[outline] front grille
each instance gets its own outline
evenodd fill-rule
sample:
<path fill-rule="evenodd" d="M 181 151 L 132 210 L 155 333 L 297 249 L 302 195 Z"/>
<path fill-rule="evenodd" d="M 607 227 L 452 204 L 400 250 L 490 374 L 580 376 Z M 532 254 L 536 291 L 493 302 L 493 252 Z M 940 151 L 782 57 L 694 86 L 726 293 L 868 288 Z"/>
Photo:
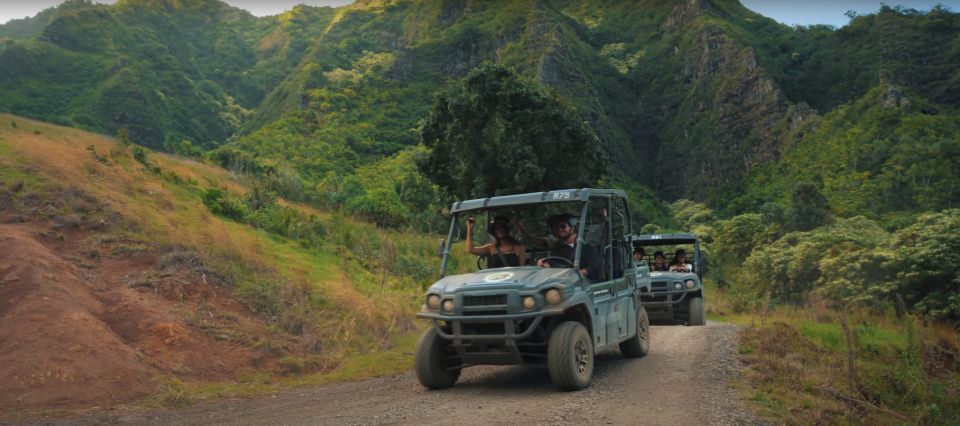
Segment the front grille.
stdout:
<path fill-rule="evenodd" d="M 507 295 L 490 295 L 488 296 L 464 296 L 464 306 L 482 306 L 507 305 Z"/>
<path fill-rule="evenodd" d="M 500 309 L 496 310 L 466 310 L 462 313 L 467 316 L 485 316 L 502 315 L 507 314 L 507 309 Z"/>
<path fill-rule="evenodd" d="M 499 335 L 505 333 L 504 324 L 502 323 L 464 323 L 462 331 L 464 335 Z"/>
<path fill-rule="evenodd" d="M 652 283 L 652 291 L 656 292 L 659 291 L 666 291 L 668 287 L 668 282 L 662 281 L 655 281 L 653 282 Z"/>

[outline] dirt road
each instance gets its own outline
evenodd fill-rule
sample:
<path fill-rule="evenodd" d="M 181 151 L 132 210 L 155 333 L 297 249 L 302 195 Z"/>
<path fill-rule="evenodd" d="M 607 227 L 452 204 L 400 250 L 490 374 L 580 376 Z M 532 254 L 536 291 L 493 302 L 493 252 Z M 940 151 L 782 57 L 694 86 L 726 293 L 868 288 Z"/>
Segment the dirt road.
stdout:
<path fill-rule="evenodd" d="M 554 389 L 545 370 L 526 367 L 475 367 L 466 369 L 455 388 L 439 391 L 425 391 L 411 373 L 363 381 L 300 389 L 261 399 L 225 401 L 181 409 L 143 412 L 118 412 L 52 422 L 56 424 L 152 424 L 160 425 L 267 424 L 340 424 L 449 424 L 472 425 L 507 424 L 643 424 L 647 425 L 758 424 L 762 422 L 745 411 L 728 382 L 737 375 L 734 326 L 709 323 L 707 327 L 652 327 L 651 353 L 640 359 L 623 359 L 617 351 L 598 354 L 593 387 L 579 392 L 559 392 Z"/>

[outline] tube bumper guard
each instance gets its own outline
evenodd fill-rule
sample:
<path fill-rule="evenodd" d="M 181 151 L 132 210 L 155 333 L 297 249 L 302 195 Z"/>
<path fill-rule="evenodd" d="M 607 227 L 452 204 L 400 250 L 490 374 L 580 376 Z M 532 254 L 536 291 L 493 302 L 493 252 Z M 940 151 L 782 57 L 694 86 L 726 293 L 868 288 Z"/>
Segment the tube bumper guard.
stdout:
<path fill-rule="evenodd" d="M 666 291 L 645 293 L 641 293 L 641 301 L 644 306 L 653 307 L 659 307 L 676 305 L 685 300 L 688 295 L 694 292 L 692 291 L 680 290 Z"/>
<path fill-rule="evenodd" d="M 440 337 L 450 341 L 457 354 L 457 361 L 461 367 L 473 365 L 488 365 L 543 364 L 535 360 L 538 356 L 524 341 L 539 327 L 544 318 L 563 314 L 563 307 L 553 307 L 537 311 L 515 314 L 491 315 L 447 315 L 431 312 L 420 312 L 416 316 L 432 320 L 435 329 Z"/>
<path fill-rule="evenodd" d="M 461 340 L 521 340 L 529 337 L 545 317 L 551 316 L 562 315 L 564 311 L 563 307 L 558 306 L 539 310 L 516 314 L 488 315 L 448 315 L 431 312 L 417 312 L 417 317 L 432 320 L 438 333 L 443 339 L 453 340 L 457 343 Z M 476 324 L 503 324 L 503 333 L 464 334 L 464 327 L 465 323 Z M 523 321 L 532 319 L 523 330 L 517 330 Z M 452 333 L 445 332 L 442 322 L 452 328 Z"/>

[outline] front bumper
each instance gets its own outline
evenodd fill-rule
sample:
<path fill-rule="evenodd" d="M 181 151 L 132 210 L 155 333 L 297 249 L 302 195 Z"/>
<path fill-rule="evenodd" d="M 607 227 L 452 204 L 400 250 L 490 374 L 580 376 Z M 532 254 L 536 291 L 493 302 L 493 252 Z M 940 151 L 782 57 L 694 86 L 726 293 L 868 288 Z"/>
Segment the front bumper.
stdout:
<path fill-rule="evenodd" d="M 562 304 L 533 310 L 527 312 L 477 315 L 478 311 L 465 314 L 458 308 L 459 314 L 446 314 L 430 311 L 420 311 L 417 317 L 431 320 L 435 329 L 440 337 L 449 341 L 458 359 L 453 361 L 463 367 L 474 365 L 507 365 L 522 364 L 545 365 L 546 361 L 547 336 L 542 325 L 545 318 L 564 314 L 566 304 Z M 498 306 L 502 309 L 511 310 L 506 306 Z"/>
<path fill-rule="evenodd" d="M 695 288 L 693 289 L 689 289 L 641 293 L 641 298 L 642 304 L 646 307 L 665 307 L 678 305 L 686 299 L 690 294 L 694 293 L 699 294 L 701 288 Z"/>

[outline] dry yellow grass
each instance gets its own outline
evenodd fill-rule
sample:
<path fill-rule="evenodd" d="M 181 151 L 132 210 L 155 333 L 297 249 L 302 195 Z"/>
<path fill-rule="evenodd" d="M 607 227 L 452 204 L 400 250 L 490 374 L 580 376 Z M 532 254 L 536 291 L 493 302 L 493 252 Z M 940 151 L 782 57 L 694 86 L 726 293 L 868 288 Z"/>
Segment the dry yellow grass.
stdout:
<path fill-rule="evenodd" d="M 248 188 L 226 170 L 201 162 L 158 153 L 149 153 L 149 161 L 158 167 L 155 171 L 143 165 L 110 137 L 13 116 L 0 114 L 0 177 L 12 176 L 29 182 L 31 174 L 38 178 L 26 188 L 41 191 L 46 183 L 75 188 L 108 205 L 107 209 L 121 215 L 131 237 L 164 246 L 178 246 L 199 253 L 203 259 L 216 263 L 213 269 L 235 277 L 236 294 L 253 309 L 270 314 L 262 317 L 276 326 L 271 333 L 284 330 L 331 366 L 339 366 L 332 371 L 288 378 L 267 378 L 259 384 L 201 384 L 188 386 L 188 393 L 207 396 L 209 389 L 219 389 L 212 396 L 241 395 L 273 389 L 278 382 L 292 385 L 354 379 L 407 370 L 418 327 L 426 324 L 413 321 L 424 284 L 411 277 L 382 272 L 379 259 L 371 259 L 388 240 L 396 247 L 406 243 L 408 257 L 425 255 L 423 247 L 435 247 L 436 238 L 384 230 L 341 214 L 283 200 L 279 204 L 316 217 L 327 230 L 327 241 L 309 249 L 296 242 L 214 214 L 202 201 L 207 188 L 225 189 L 233 198 L 243 198 Z M 272 341 L 248 336 L 252 345 Z"/>
<path fill-rule="evenodd" d="M 76 187 L 102 201 L 128 221 L 136 224 L 150 240 L 162 244 L 183 246 L 200 253 L 228 258 L 248 268 L 274 270 L 294 288 L 303 286 L 318 291 L 332 308 L 327 320 L 348 337 L 381 329 L 413 315 L 411 297 L 388 294 L 385 300 L 365 296 L 358 291 L 355 279 L 375 279 L 373 275 L 346 263 L 331 253 L 311 253 L 293 243 L 279 241 L 247 225 L 234 222 L 211 214 L 201 200 L 201 191 L 207 188 L 223 188 L 237 196 L 247 191 L 228 171 L 207 164 L 157 153 L 150 153 L 150 160 L 160 168 L 164 177 L 158 176 L 136 161 L 110 137 L 7 115 L 0 115 L 1 123 L 17 122 L 16 128 L 8 124 L 0 126 L 0 144 L 7 146 L 40 174 L 53 181 Z M 329 220 L 332 214 L 306 206 L 281 200 L 281 204 Z M 348 226 L 380 233 L 370 225 L 346 219 Z M 105 164 L 95 159 L 87 147 L 93 147 L 97 154 L 108 159 Z M 174 175 L 187 184 L 178 184 L 169 179 Z"/>

